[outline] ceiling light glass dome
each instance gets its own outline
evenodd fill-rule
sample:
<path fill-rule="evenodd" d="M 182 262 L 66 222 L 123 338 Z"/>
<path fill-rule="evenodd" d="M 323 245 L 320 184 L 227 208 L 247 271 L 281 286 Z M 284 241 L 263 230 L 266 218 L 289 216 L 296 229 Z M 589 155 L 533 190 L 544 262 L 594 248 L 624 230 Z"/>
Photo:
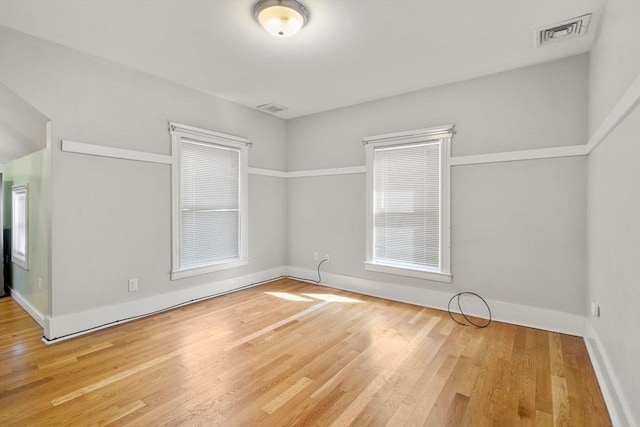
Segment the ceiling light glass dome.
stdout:
<path fill-rule="evenodd" d="M 254 17 L 266 31 L 275 36 L 280 37 L 288 37 L 297 33 L 309 20 L 309 13 L 307 8 L 301 3 L 295 0 L 258 0 L 253 7 L 253 13 Z"/>

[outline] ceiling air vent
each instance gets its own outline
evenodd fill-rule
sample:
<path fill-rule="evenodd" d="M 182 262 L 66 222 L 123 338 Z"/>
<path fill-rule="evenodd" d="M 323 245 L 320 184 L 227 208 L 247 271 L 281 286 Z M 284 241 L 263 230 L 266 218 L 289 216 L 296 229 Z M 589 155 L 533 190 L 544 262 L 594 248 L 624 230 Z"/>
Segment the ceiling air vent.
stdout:
<path fill-rule="evenodd" d="M 544 27 L 539 29 L 536 34 L 536 47 L 543 46 L 548 44 L 566 40 L 585 35 L 587 32 L 589 24 L 591 18 L 591 14 L 587 14 Z"/>
<path fill-rule="evenodd" d="M 260 105 L 255 108 L 257 109 L 271 114 L 275 114 L 288 110 L 288 107 L 273 103 L 268 103 L 266 104 Z"/>

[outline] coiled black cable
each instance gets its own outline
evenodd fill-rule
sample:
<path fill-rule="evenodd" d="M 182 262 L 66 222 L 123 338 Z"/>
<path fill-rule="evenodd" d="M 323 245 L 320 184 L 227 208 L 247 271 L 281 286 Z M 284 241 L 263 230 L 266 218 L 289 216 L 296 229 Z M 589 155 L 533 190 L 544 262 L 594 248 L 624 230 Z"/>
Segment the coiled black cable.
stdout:
<path fill-rule="evenodd" d="M 479 295 L 473 292 L 461 292 L 454 295 L 449 301 L 447 309 L 450 317 L 457 323 L 461 325 L 466 326 L 472 325 L 478 328 L 485 328 L 489 326 L 492 321 L 492 314 L 489 306 L 487 302 Z M 461 307 L 460 298 L 463 295 L 471 295 L 475 296 L 480 299 L 484 303 L 487 308 L 489 314 L 489 318 L 486 324 L 477 324 L 470 320 L 468 316 L 464 312 Z M 455 313 L 463 316 L 463 317 L 468 323 L 462 322 L 454 318 L 451 309 L 451 302 L 457 297 L 457 302 L 459 313 Z"/>

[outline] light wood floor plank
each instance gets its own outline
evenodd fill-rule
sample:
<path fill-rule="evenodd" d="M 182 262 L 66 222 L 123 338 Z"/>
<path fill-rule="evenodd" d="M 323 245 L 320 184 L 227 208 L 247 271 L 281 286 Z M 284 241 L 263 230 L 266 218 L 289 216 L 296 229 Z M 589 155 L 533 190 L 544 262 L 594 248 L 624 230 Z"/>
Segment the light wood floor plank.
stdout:
<path fill-rule="evenodd" d="M 560 376 L 552 375 L 552 389 L 553 411 L 553 417 L 554 425 L 559 426 L 569 426 L 573 424 L 570 416 L 567 386 L 565 378 Z"/>
<path fill-rule="evenodd" d="M 284 392 L 271 401 L 266 405 L 262 407 L 262 410 L 269 414 L 273 414 L 274 412 L 288 401 L 292 399 L 295 395 L 302 391 L 312 380 L 308 378 L 305 377 L 301 378 Z"/>
<path fill-rule="evenodd" d="M 175 426 L 180 425 L 235 426 L 383 425 L 486 426 L 607 426 L 611 423 L 582 338 L 494 322 L 485 330 L 462 326 L 450 320 L 446 312 L 345 292 L 288 279 L 282 280 L 190 305 L 48 346 L 40 342 L 41 328 L 10 298 L 0 298 L 0 426 L 87 425 Z"/>

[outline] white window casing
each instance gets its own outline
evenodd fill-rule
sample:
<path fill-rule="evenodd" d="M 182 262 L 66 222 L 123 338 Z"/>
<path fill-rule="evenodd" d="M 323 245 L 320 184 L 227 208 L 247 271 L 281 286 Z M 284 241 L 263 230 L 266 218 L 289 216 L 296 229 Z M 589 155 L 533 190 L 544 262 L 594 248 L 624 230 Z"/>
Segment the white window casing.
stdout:
<path fill-rule="evenodd" d="M 12 186 L 12 202 L 11 207 L 12 213 L 11 244 L 11 250 L 12 262 L 27 270 L 29 269 L 28 255 L 29 253 L 29 199 L 28 184 Z"/>
<path fill-rule="evenodd" d="M 171 122 L 170 129 L 172 150 L 172 280 L 248 265 L 248 171 L 247 164 L 249 141 L 245 138 Z"/>
<path fill-rule="evenodd" d="M 367 197 L 366 240 L 366 255 L 365 270 L 445 282 L 451 282 L 450 261 L 450 146 L 453 133 L 453 125 L 430 128 L 363 138 L 366 151 Z"/>

